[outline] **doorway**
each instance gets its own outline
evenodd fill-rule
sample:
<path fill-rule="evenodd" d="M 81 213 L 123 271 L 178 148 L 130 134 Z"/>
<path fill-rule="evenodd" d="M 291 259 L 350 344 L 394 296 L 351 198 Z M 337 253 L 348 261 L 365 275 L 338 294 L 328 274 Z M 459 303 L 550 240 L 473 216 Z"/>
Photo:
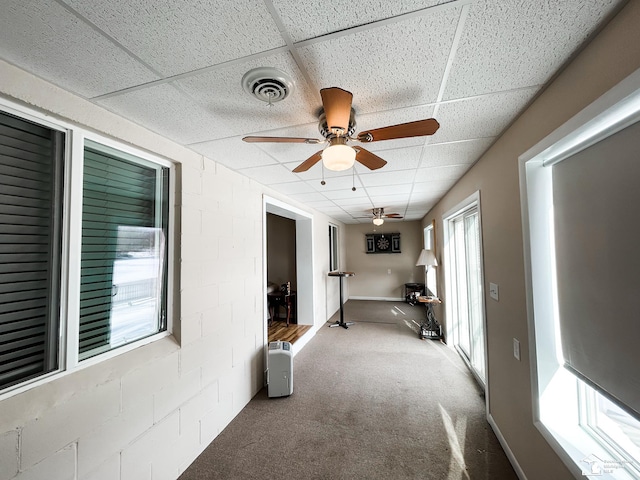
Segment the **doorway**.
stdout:
<path fill-rule="evenodd" d="M 313 231 L 312 216 L 308 213 L 274 198 L 263 196 L 263 281 L 265 294 L 264 299 L 264 341 L 265 345 L 269 342 L 267 293 L 268 282 L 276 280 L 268 277 L 271 272 L 276 278 L 295 277 L 279 283 L 291 282 L 292 287 L 296 292 L 295 316 L 298 327 L 305 327 L 303 334 L 312 328 L 314 322 L 313 277 Z M 291 229 L 290 234 L 282 238 L 288 238 L 282 248 L 295 250 L 283 256 L 286 260 L 287 265 L 280 266 L 274 270 L 274 266 L 269 267 L 268 230 L 267 225 L 269 215 L 277 216 L 272 218 L 279 222 L 279 228 Z M 295 348 L 294 353 L 299 349 Z"/>
<path fill-rule="evenodd" d="M 445 272 L 445 278 L 449 301 L 445 303 L 449 328 L 449 338 L 453 339 L 454 346 L 459 352 L 483 387 L 486 385 L 486 345 L 483 284 L 483 273 L 479 195 L 477 193 L 444 217 L 445 255 L 448 267 Z"/>

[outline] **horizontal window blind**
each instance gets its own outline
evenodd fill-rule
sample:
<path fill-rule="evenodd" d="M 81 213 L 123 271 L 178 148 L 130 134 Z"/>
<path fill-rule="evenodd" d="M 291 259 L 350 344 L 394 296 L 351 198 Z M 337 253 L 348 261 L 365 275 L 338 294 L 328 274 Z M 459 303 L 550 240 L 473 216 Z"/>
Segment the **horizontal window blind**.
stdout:
<path fill-rule="evenodd" d="M 637 183 L 640 178 L 640 163 L 637 158 L 640 147 L 640 123 L 636 123 L 552 167 L 559 320 L 563 355 L 568 368 L 617 403 L 640 418 L 640 350 L 637 343 L 640 338 L 640 325 L 638 310 L 638 293 L 640 289 L 640 250 L 637 245 L 640 234 L 640 190 Z"/>
<path fill-rule="evenodd" d="M 54 370 L 58 367 L 58 329 L 61 240 L 61 210 L 64 133 L 17 118 L 5 113 L 0 113 L 0 388 L 4 388 Z"/>
<path fill-rule="evenodd" d="M 134 162 L 109 152 L 86 146 L 84 162 L 81 269 L 79 353 L 93 355 L 112 348 L 114 329 L 115 313 L 120 299 L 129 303 L 141 302 L 145 299 L 154 297 L 164 284 L 162 272 L 148 270 L 157 270 L 157 263 L 154 259 L 160 208 L 162 184 L 158 177 L 158 169 Z M 117 343 L 132 340 L 150 331 L 148 326 L 140 327 L 134 313 L 126 313 L 125 338 Z M 157 320 L 151 333 L 155 333 L 162 327 Z M 125 282 L 116 281 L 117 276 L 125 278 Z"/>

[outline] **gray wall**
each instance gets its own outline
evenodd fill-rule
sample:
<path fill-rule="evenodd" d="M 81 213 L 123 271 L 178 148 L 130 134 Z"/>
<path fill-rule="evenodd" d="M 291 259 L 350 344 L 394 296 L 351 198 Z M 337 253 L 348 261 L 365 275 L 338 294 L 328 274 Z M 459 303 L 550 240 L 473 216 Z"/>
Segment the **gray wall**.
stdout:
<path fill-rule="evenodd" d="M 348 279 L 350 298 L 359 298 L 389 300 L 403 298 L 404 283 L 424 282 L 424 268 L 414 266 L 423 247 L 423 230 L 419 221 L 403 222 L 386 221 L 381 227 L 375 227 L 372 223 L 345 225 L 347 253 L 346 260 L 346 270 L 356 272 L 355 276 Z M 372 233 L 392 233 L 398 231 L 401 235 L 401 254 L 366 254 L 366 248 L 365 235 Z"/>
<path fill-rule="evenodd" d="M 518 167 L 518 157 L 627 76 L 640 67 L 640 2 L 632 0 L 570 64 L 489 150 L 481 159 L 423 220 L 425 226 L 436 219 L 438 251 L 442 252 L 443 238 L 442 215 L 474 192 L 480 191 L 482 216 L 488 346 L 489 412 L 528 479 L 568 479 L 573 477 L 533 424 L 533 415 L 525 286 L 522 229 Z M 498 283 L 501 299 L 497 303 L 488 296 L 488 282 Z M 521 343 L 521 362 L 514 359 L 512 351 L 512 338 L 518 338 Z M 438 268 L 439 285 L 444 285 L 443 271 L 448 267 L 444 264 Z M 449 301 L 444 290 L 441 294 L 444 302 Z"/>

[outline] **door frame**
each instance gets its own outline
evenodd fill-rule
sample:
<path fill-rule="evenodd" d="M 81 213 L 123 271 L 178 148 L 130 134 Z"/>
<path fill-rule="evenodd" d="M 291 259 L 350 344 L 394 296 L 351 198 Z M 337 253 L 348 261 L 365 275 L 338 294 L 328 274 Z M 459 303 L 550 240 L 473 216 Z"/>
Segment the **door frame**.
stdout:
<path fill-rule="evenodd" d="M 266 290 L 267 286 L 267 213 L 278 215 L 295 221 L 296 231 L 296 263 L 297 305 L 296 315 L 298 324 L 314 325 L 314 279 L 313 274 L 314 270 L 313 245 L 313 216 L 309 213 L 268 195 L 263 195 L 263 253 L 262 257 L 263 295 L 263 343 L 266 348 L 268 341 L 268 310 Z M 265 361 L 265 380 L 268 367 L 268 349 L 264 348 Z"/>

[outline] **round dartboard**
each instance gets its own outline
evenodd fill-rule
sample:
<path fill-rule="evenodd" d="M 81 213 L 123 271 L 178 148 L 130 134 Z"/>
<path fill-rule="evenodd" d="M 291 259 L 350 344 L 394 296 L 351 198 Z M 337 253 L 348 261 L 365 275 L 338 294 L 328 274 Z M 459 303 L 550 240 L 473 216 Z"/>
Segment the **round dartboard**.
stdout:
<path fill-rule="evenodd" d="M 382 237 L 378 239 L 377 244 L 378 249 L 383 250 L 387 250 L 389 247 L 389 240 L 383 237 Z"/>

